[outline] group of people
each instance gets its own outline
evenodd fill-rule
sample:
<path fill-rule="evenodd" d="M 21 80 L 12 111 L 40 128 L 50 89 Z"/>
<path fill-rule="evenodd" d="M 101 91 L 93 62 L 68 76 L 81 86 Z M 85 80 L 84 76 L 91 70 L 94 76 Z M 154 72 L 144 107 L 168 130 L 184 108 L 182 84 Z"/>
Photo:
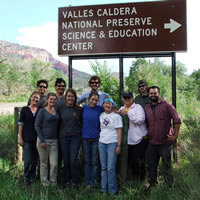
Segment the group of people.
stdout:
<path fill-rule="evenodd" d="M 162 156 L 166 181 L 172 186 L 173 180 L 170 172 L 171 164 L 171 142 L 177 138 L 181 121 L 174 107 L 167 102 L 160 99 L 160 91 L 159 87 L 155 86 L 148 88 L 148 83 L 144 80 L 139 81 L 138 88 L 140 95 L 134 99 L 132 92 L 125 92 L 122 97 L 124 105 L 117 111 L 115 102 L 110 98 L 108 94 L 98 90 L 102 80 L 97 76 L 92 76 L 89 81 L 90 91 L 78 98 L 75 90 L 70 88 L 65 91 L 66 87 L 66 82 L 61 78 L 57 78 L 55 85 L 56 93 L 46 93 L 49 83 L 45 80 L 38 80 L 37 85 L 38 91 L 34 91 L 31 95 L 27 106 L 22 108 L 19 121 L 18 138 L 18 143 L 23 146 L 24 160 L 24 182 L 28 185 L 34 182 L 36 177 L 36 169 L 38 157 L 40 162 L 40 178 L 42 186 L 57 185 L 58 176 L 63 160 L 64 166 L 64 171 L 63 182 L 64 186 L 77 186 L 79 181 L 79 169 L 78 160 L 80 148 L 82 145 L 84 169 L 84 185 L 89 188 L 97 186 L 99 162 L 101 167 L 101 193 L 118 194 L 116 167 L 117 157 L 120 153 L 123 134 L 122 133 L 123 124 L 122 121 L 122 116 L 127 115 L 129 119 L 128 139 L 127 143 L 128 145 L 129 165 L 133 177 L 137 177 L 144 181 L 147 172 L 149 183 L 149 189 L 157 183 L 157 171 L 160 157 Z M 84 101 L 85 105 L 80 106 Z M 169 131 L 173 129 L 173 134 Z"/>
<path fill-rule="evenodd" d="M 132 93 L 128 92 L 123 94 L 123 98 L 124 106 L 120 108 L 119 112 L 123 115 L 127 115 L 129 119 L 128 140 L 128 158 L 132 176 L 134 178 L 138 178 L 143 181 L 146 177 L 146 171 L 147 173 L 148 182 L 145 188 L 150 189 L 157 184 L 157 175 L 159 163 L 160 158 L 162 158 L 162 166 L 161 170 L 165 181 L 170 188 L 174 182 L 173 177 L 171 171 L 171 151 L 173 144 L 173 142 L 177 139 L 181 122 L 181 120 L 174 106 L 168 102 L 161 99 L 160 94 L 160 89 L 158 86 L 154 86 L 148 87 L 147 81 L 141 79 L 138 83 L 138 89 L 139 95 L 134 98 Z"/>

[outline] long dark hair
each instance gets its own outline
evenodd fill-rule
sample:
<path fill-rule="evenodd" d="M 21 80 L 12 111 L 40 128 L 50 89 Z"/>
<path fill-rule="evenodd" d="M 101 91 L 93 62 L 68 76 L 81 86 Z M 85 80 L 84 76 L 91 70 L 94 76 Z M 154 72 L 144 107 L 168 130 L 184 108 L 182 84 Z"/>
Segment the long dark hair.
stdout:
<path fill-rule="evenodd" d="M 72 107 L 74 108 L 74 114 L 77 118 L 80 123 L 80 118 L 78 112 L 77 97 L 76 91 L 72 88 L 68 88 L 66 91 L 65 96 L 65 104 L 66 102 L 66 97 L 69 92 L 73 94 L 75 98 L 74 103 Z"/>
<path fill-rule="evenodd" d="M 65 97 L 65 103 L 66 101 L 66 97 L 69 92 L 73 94 L 75 98 L 74 104 L 73 107 L 76 107 L 77 105 L 77 96 L 76 91 L 72 88 L 70 88 L 66 90 Z"/>

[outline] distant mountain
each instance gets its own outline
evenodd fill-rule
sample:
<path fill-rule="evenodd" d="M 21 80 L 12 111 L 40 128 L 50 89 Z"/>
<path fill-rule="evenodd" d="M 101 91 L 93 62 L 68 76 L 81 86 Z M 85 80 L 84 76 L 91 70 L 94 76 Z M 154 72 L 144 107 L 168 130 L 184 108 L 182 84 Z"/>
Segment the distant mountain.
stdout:
<path fill-rule="evenodd" d="M 45 62 L 49 62 L 52 63 L 52 67 L 57 70 L 62 70 L 67 76 L 68 74 L 68 66 L 60 61 L 59 61 L 52 56 L 49 52 L 43 49 L 39 48 L 32 47 L 21 45 L 0 40 L 0 56 L 8 60 L 14 60 L 18 58 L 22 59 L 34 59 L 36 58 L 41 60 Z M 77 84 L 81 82 L 81 85 L 87 86 L 89 77 L 90 75 L 84 72 L 78 71 L 80 70 L 73 69 L 72 74 L 73 72 L 73 83 L 76 84 Z"/>

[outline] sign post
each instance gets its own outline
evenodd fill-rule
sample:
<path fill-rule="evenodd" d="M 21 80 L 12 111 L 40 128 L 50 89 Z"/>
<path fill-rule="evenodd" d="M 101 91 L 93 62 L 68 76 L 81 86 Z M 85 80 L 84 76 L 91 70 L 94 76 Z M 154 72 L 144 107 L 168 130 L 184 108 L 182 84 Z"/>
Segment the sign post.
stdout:
<path fill-rule="evenodd" d="M 157 53 L 168 52 L 187 51 L 186 22 L 186 0 L 167 0 L 165 1 L 147 2 L 137 3 L 115 4 L 97 5 L 89 6 L 69 7 L 59 8 L 59 30 L 58 53 L 60 55 L 78 55 L 121 54 L 159 52 Z"/>

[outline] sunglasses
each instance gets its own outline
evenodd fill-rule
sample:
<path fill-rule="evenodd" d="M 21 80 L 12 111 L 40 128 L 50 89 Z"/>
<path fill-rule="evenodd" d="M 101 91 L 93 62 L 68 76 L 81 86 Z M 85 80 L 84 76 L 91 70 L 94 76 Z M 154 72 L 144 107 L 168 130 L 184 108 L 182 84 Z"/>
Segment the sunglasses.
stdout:
<path fill-rule="evenodd" d="M 63 85 L 56 85 L 56 87 L 60 87 L 65 88 L 67 86 Z"/>
<path fill-rule="evenodd" d="M 125 97 L 122 98 L 126 99 L 131 99 L 131 97 L 125 96 Z"/>
<path fill-rule="evenodd" d="M 91 81 L 90 84 L 99 84 L 99 82 L 97 82 Z"/>
<path fill-rule="evenodd" d="M 146 86 L 143 84 L 138 86 L 139 88 L 144 87 Z"/>
<path fill-rule="evenodd" d="M 42 88 L 47 88 L 47 86 L 38 85 L 40 86 L 37 87 Z"/>

